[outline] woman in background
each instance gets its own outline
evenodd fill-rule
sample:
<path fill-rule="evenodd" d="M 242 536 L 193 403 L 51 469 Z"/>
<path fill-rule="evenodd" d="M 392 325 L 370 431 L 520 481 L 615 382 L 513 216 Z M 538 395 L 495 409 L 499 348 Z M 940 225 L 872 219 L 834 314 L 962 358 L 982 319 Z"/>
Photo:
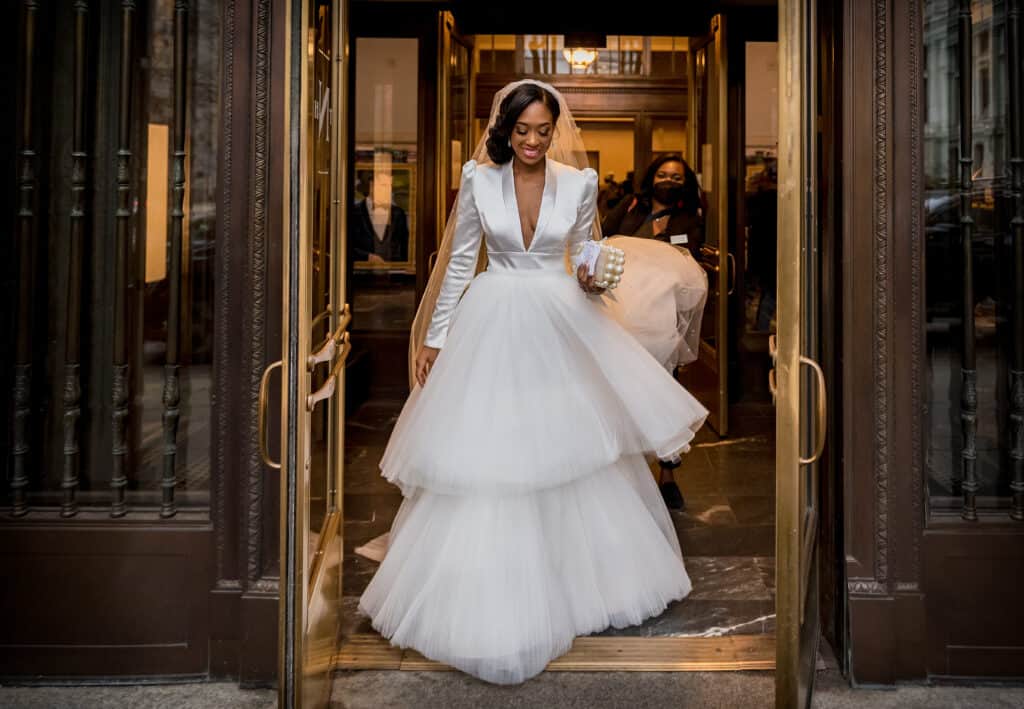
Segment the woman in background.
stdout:
<path fill-rule="evenodd" d="M 602 221 L 602 232 L 606 237 L 621 235 L 654 238 L 671 243 L 685 245 L 699 263 L 700 247 L 703 242 L 703 207 L 696 175 L 680 155 L 665 155 L 654 160 L 646 171 L 638 194 L 625 197 Z"/>
<path fill-rule="evenodd" d="M 624 198 L 602 221 L 602 232 L 607 237 L 621 235 L 657 239 L 671 244 L 685 246 L 699 265 L 700 249 L 703 242 L 703 209 L 696 175 L 680 155 L 670 154 L 655 159 L 647 169 L 637 195 Z M 682 462 L 678 459 L 659 459 L 659 487 L 666 505 L 672 509 L 684 509 L 685 501 L 672 473 Z M 647 314 L 636 314 L 643 318 Z"/>

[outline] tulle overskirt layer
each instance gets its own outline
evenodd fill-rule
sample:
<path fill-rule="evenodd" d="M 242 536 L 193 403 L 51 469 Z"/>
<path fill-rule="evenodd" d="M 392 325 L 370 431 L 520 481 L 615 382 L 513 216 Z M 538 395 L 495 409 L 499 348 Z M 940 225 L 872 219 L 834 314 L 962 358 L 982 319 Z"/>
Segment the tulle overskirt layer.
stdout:
<path fill-rule="evenodd" d="M 673 379 L 649 353 L 581 291 L 573 278 L 559 271 L 486 271 L 474 280 L 456 311 L 447 340 L 423 389 L 416 386 L 401 414 L 380 464 L 384 476 L 407 492 L 420 487 L 443 493 L 514 493 L 561 485 L 615 463 L 623 455 L 650 452 L 664 459 L 686 450 L 707 414 L 705 408 Z"/>
<path fill-rule="evenodd" d="M 635 625 L 665 609 L 668 603 L 688 595 L 690 586 L 675 531 L 646 462 L 641 456 L 630 456 L 605 469 L 563 485 L 516 495 L 489 496 L 449 495 L 420 490 L 404 501 L 392 530 L 386 557 L 360 600 L 360 609 L 372 619 L 373 627 L 396 646 L 413 648 L 426 656 L 497 684 L 518 683 L 542 671 L 549 661 L 569 650 L 574 638 L 607 628 Z"/>
<path fill-rule="evenodd" d="M 385 638 L 493 683 L 517 683 L 537 674 L 554 658 L 568 650 L 576 636 L 639 623 L 690 593 L 690 585 L 675 531 L 643 453 L 666 457 L 686 449 L 708 413 L 653 357 L 581 291 L 572 277 L 558 271 L 515 272 L 487 271 L 475 279 L 457 309 L 446 342 L 424 387 L 414 389 L 399 418 L 381 462 L 382 474 L 401 488 L 405 498 L 390 532 L 386 557 L 360 599 L 360 608 Z"/>

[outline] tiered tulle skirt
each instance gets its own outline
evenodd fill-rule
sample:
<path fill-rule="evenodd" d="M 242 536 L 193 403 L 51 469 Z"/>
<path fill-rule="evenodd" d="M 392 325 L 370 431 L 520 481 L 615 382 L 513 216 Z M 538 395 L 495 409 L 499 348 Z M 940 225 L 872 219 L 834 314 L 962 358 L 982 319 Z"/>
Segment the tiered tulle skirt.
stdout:
<path fill-rule="evenodd" d="M 447 340 L 424 387 L 413 390 L 400 416 L 381 462 L 382 475 L 399 486 L 405 497 L 390 534 L 387 555 L 360 600 L 360 608 L 390 641 L 494 683 L 518 683 L 540 672 L 550 660 L 567 651 L 576 636 L 640 623 L 691 591 L 675 531 L 643 454 L 650 452 L 664 458 L 686 450 L 708 412 L 633 339 L 593 303 L 567 274 L 550 271 L 487 271 L 475 279 L 457 309 Z"/>

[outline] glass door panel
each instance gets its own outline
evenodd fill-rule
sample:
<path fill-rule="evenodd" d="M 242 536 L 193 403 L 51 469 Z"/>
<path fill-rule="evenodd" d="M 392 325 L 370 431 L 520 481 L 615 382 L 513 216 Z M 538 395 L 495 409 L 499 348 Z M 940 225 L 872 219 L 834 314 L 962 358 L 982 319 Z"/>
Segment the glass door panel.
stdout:
<path fill-rule="evenodd" d="M 808 196 L 817 194 L 817 73 L 813 62 L 816 44 L 815 3 L 807 0 L 782 0 L 779 5 L 779 56 L 778 245 L 778 282 L 777 337 L 772 344 L 777 411 L 776 467 L 777 471 L 777 649 L 776 706 L 782 707 L 810 706 L 820 629 L 818 606 L 818 491 L 819 463 L 824 449 L 827 417 L 825 378 L 818 361 L 821 350 L 820 317 L 821 286 L 817 202 Z"/>
<path fill-rule="evenodd" d="M 285 164 L 290 169 L 283 201 L 285 212 L 282 380 L 281 543 L 281 582 L 279 698 L 281 707 L 326 707 L 330 691 L 329 674 L 337 641 L 340 617 L 342 509 L 340 504 L 345 364 L 349 349 L 350 310 L 344 302 L 346 241 L 343 236 L 346 146 L 347 3 L 343 0 L 293 0 L 287 5 L 286 82 L 287 87 Z"/>
<path fill-rule="evenodd" d="M 720 436 L 728 432 L 728 301 L 735 277 L 733 260 L 729 252 L 728 215 L 727 132 L 727 61 L 725 19 L 719 15 L 713 18 L 709 35 L 690 42 L 688 75 L 691 92 L 687 144 L 691 165 L 697 174 L 702 191 L 705 241 L 701 251 L 701 262 L 708 275 L 709 293 L 701 327 L 700 357 L 684 373 L 686 385 L 709 410 L 708 422 Z"/>

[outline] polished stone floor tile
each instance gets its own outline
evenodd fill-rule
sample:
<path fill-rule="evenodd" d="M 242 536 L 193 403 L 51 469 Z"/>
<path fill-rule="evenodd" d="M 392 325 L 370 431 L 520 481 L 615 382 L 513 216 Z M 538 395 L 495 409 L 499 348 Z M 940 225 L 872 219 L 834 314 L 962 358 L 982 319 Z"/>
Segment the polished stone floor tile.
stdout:
<path fill-rule="evenodd" d="M 401 502 L 401 497 L 393 486 L 391 490 L 378 494 L 345 494 L 344 499 L 344 511 L 346 521 L 357 522 L 371 522 L 386 518 L 389 523 Z"/>
<path fill-rule="evenodd" d="M 401 410 L 403 402 L 398 400 L 382 399 L 368 401 L 363 404 L 346 418 L 346 445 L 370 444 L 385 445 Z"/>
<path fill-rule="evenodd" d="M 342 585 L 344 594 L 358 596 L 363 592 L 378 569 L 379 564 L 354 553 L 355 552 L 346 553 L 343 565 Z"/>
<path fill-rule="evenodd" d="M 696 600 L 770 600 L 775 596 L 766 584 L 762 571 L 757 562 L 757 557 L 727 556 L 704 557 L 700 556 L 685 557 L 685 564 L 693 586 L 689 599 Z"/>
<path fill-rule="evenodd" d="M 713 526 L 690 528 L 677 526 L 680 542 L 684 557 L 695 556 L 773 556 L 775 541 L 774 525 L 752 525 L 748 526 Z"/>
<path fill-rule="evenodd" d="M 639 625 L 619 629 L 611 628 L 595 635 L 602 636 L 658 637 L 715 637 L 737 634 L 760 634 L 774 631 L 774 600 L 704 600 L 688 598 L 671 604 L 663 613 Z"/>
<path fill-rule="evenodd" d="M 355 593 L 351 593 L 346 589 L 342 602 L 342 619 L 340 631 L 342 639 L 357 633 L 363 634 L 375 632 L 372 627 L 369 618 L 359 613 L 358 608 L 359 594 Z"/>
<path fill-rule="evenodd" d="M 774 596 L 776 588 L 775 577 L 776 579 L 776 558 L 773 556 L 769 557 L 759 557 L 754 560 L 761 573 L 766 586 Z"/>
<path fill-rule="evenodd" d="M 677 529 L 687 529 L 711 526 L 732 526 L 737 524 L 737 520 L 726 497 L 718 494 L 692 494 L 688 488 L 680 484 L 685 500 L 685 510 L 669 510 Z"/>
<path fill-rule="evenodd" d="M 728 495 L 728 503 L 732 510 L 738 523 L 758 525 L 773 524 L 775 520 L 775 496 L 764 495 L 758 496 Z"/>

